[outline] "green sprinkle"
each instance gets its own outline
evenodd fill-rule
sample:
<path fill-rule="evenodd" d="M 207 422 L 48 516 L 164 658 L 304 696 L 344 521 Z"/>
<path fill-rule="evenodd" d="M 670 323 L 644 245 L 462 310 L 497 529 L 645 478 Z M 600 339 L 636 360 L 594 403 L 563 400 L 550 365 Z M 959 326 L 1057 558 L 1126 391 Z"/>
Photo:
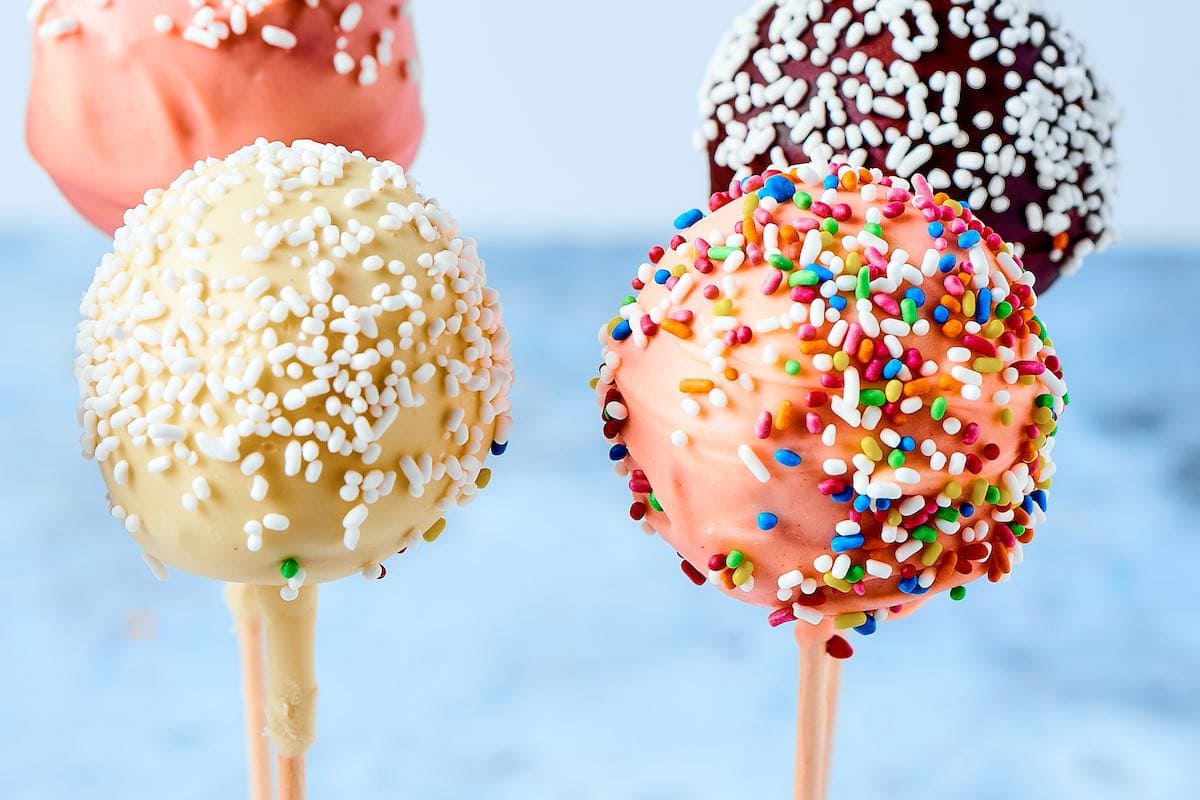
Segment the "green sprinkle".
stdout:
<path fill-rule="evenodd" d="M 860 391 L 860 403 L 867 406 L 883 406 L 887 401 L 884 390 L 874 389 L 866 389 Z"/>
<path fill-rule="evenodd" d="M 1000 490 L 997 486 L 989 485 L 985 494 L 985 502 L 990 503 L 995 503 L 999 501 L 1000 497 Z"/>
<path fill-rule="evenodd" d="M 862 579 L 865 574 L 864 568 L 860 565 L 851 565 L 844 579 L 851 584 L 856 583 Z"/>
<path fill-rule="evenodd" d="M 956 586 L 951 589 L 949 593 L 950 598 L 955 601 L 959 601 L 965 598 L 966 594 L 966 586 Z"/>
<path fill-rule="evenodd" d="M 868 266 L 864 266 L 859 270 L 857 283 L 856 294 L 857 299 L 870 299 L 870 271 Z"/>
<path fill-rule="evenodd" d="M 799 286 L 812 286 L 817 285 L 820 281 L 820 277 L 815 271 L 808 269 L 803 269 L 795 272 L 788 276 L 788 284 L 790 287 Z"/>
<path fill-rule="evenodd" d="M 1065 392 L 1062 398 L 1064 407 L 1070 405 L 1070 397 L 1069 392 Z"/>
<path fill-rule="evenodd" d="M 796 375 L 800 372 L 801 366 L 799 361 L 794 359 L 788 359 L 785 363 L 784 368 L 785 372 L 790 375 Z"/>
<path fill-rule="evenodd" d="M 888 456 L 887 462 L 889 466 L 895 469 L 902 467 L 905 462 L 904 452 L 898 449 L 892 451 Z"/>
<path fill-rule="evenodd" d="M 881 225 L 877 223 L 866 223 L 863 229 L 877 237 L 882 237 L 883 233 L 883 230 Z"/>
<path fill-rule="evenodd" d="M 916 303 L 910 298 L 903 298 L 900 303 L 902 320 L 911 326 L 918 321 L 918 315 Z"/>
<path fill-rule="evenodd" d="M 793 270 L 795 266 L 791 259 L 788 258 L 780 253 L 772 253 L 765 258 L 773 266 L 785 272 Z"/>
<path fill-rule="evenodd" d="M 745 558 L 744 554 L 739 550 L 731 550 L 726 559 L 726 566 L 731 569 L 735 569 L 742 564 Z"/>
<path fill-rule="evenodd" d="M 648 497 L 649 504 L 655 511 L 662 512 L 663 508 L 661 504 L 653 492 L 651 492 Z"/>
<path fill-rule="evenodd" d="M 1010 523 L 1009 526 L 1015 536 L 1021 536 L 1026 530 L 1026 526 L 1016 523 Z"/>
<path fill-rule="evenodd" d="M 621 308 L 632 303 L 636 302 L 637 298 L 633 295 L 626 295 L 621 304 Z"/>
<path fill-rule="evenodd" d="M 832 218 L 826 218 L 821 225 L 822 230 L 835 235 L 839 232 L 839 228 L 838 222 Z"/>
<path fill-rule="evenodd" d="M 1008 301 L 1001 301 L 996 307 L 994 312 L 996 317 L 999 319 L 1005 319 L 1013 313 L 1013 306 Z"/>
<path fill-rule="evenodd" d="M 738 250 L 738 248 L 727 246 L 716 246 L 709 248 L 707 255 L 710 260 L 723 261 L 727 259 L 732 253 Z"/>
<path fill-rule="evenodd" d="M 289 580 L 297 575 L 299 571 L 299 565 L 295 558 L 288 558 L 281 563 L 280 570 L 281 575 L 285 580 Z"/>
<path fill-rule="evenodd" d="M 1054 397 L 1049 394 L 1040 394 L 1035 399 L 1035 407 L 1052 408 L 1054 404 Z"/>
<path fill-rule="evenodd" d="M 939 421 L 943 419 L 947 410 L 947 400 L 943 397 L 939 396 L 932 402 L 930 411 L 932 419 Z"/>
<path fill-rule="evenodd" d="M 948 507 L 944 508 L 940 508 L 935 514 L 935 516 L 942 520 L 949 522 L 954 522 L 958 521 L 960 515 L 958 510 Z"/>
<path fill-rule="evenodd" d="M 928 525 L 921 525 L 911 532 L 911 537 L 916 540 L 928 543 L 936 541 L 937 533 L 935 529 Z"/>
<path fill-rule="evenodd" d="M 794 205 L 803 210 L 808 210 L 814 201 L 811 195 L 802 191 L 797 191 L 793 197 Z"/>

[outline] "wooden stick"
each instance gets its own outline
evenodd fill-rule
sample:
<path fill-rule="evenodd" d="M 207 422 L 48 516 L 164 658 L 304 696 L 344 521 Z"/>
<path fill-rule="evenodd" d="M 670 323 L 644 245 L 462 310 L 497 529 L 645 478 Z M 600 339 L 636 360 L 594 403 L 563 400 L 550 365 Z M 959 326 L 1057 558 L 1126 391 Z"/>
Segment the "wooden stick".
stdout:
<path fill-rule="evenodd" d="M 317 604 L 317 586 L 303 586 L 291 602 L 281 599 L 279 586 L 254 587 L 266 633 L 267 657 L 267 686 L 266 705 L 267 729 L 278 756 L 279 800 L 303 800 L 305 793 L 305 755 L 315 739 L 315 715 L 318 689 L 315 678 L 314 640 Z"/>
<path fill-rule="evenodd" d="M 304 755 L 292 756 L 281 756 L 278 759 L 279 787 L 279 800 L 304 800 L 306 791 L 305 771 L 306 767 L 306 759 Z"/>
<path fill-rule="evenodd" d="M 264 690 L 265 684 L 262 622 L 257 602 L 250 588 L 244 585 L 231 583 L 226 586 L 226 599 L 233 616 L 240 649 L 245 732 L 247 746 L 249 797 L 253 800 L 270 800 L 273 792 L 271 781 L 269 743 L 266 734 L 266 720 L 264 706 Z"/>
<path fill-rule="evenodd" d="M 834 735 L 836 707 L 841 665 L 839 660 L 826 654 L 824 642 L 818 637 L 798 638 L 800 653 L 800 667 L 798 701 L 798 716 L 795 783 L 795 800 L 826 800 Z"/>

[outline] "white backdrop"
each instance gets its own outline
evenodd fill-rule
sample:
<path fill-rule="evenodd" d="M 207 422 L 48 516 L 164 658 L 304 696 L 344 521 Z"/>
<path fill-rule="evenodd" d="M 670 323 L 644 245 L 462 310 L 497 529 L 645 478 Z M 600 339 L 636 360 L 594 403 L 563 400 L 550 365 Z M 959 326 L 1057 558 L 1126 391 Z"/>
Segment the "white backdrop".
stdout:
<path fill-rule="evenodd" d="M 692 150 L 691 133 L 697 122 L 695 96 L 711 51 L 731 19 L 748 5 L 750 0 L 693 0 L 685 5 L 664 0 L 608 0 L 602 4 L 556 0 L 414 0 L 424 71 L 424 102 L 428 118 L 427 137 L 413 171 L 428 192 L 438 196 L 474 232 L 497 235 L 599 238 L 619 230 L 657 231 L 681 209 L 703 202 L 706 174 L 702 157 Z M 1189 101 L 1200 66 L 1200 46 L 1192 40 L 1200 22 L 1200 5 L 1189 0 L 1140 0 L 1135 6 L 1099 0 L 1046 0 L 1090 47 L 1093 63 L 1126 108 L 1119 142 L 1124 162 L 1120 228 L 1126 242 L 1176 244 L 1200 242 L 1200 230 L 1185 203 L 1146 203 L 1144 198 L 1162 194 L 1159 176 L 1187 164 L 1200 122 L 1200 105 Z M 0 225 L 30 224 L 19 217 L 32 212 L 40 223 L 78 222 L 25 150 L 22 128 L 30 32 L 24 21 L 25 0 L 7 0 L 0 36 L 0 151 L 8 153 L 4 191 L 0 192 Z"/>

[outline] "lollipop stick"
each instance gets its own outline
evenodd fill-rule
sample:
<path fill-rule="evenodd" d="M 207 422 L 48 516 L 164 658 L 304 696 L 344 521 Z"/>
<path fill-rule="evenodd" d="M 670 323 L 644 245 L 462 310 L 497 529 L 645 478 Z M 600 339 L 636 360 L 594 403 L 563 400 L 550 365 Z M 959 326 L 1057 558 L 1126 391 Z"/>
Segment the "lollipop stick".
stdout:
<path fill-rule="evenodd" d="M 816 636 L 811 639 L 798 636 L 800 651 L 800 667 L 798 701 L 798 719 L 795 788 L 795 800 L 826 800 L 834 734 L 837 694 L 840 676 L 840 661 L 827 655 L 823 641 Z"/>
<path fill-rule="evenodd" d="M 230 583 L 226 587 L 226 600 L 234 618 L 240 648 L 244 705 L 245 731 L 247 744 L 249 795 L 252 800 L 269 800 L 272 794 L 268 742 L 265 733 L 263 643 L 262 622 L 257 602 L 248 586 Z"/>
<path fill-rule="evenodd" d="M 280 756 L 278 760 L 279 784 L 279 800 L 305 800 L 305 769 L 306 763 L 304 754 L 297 756 Z"/>
<path fill-rule="evenodd" d="M 303 800 L 305 793 L 305 755 L 315 739 L 315 718 L 317 691 L 314 661 L 314 642 L 317 600 L 316 585 L 303 587 L 292 602 L 283 601 L 278 587 L 268 586 L 254 587 L 266 631 L 268 679 L 266 704 L 267 728 L 279 757 L 278 762 L 280 800 Z"/>

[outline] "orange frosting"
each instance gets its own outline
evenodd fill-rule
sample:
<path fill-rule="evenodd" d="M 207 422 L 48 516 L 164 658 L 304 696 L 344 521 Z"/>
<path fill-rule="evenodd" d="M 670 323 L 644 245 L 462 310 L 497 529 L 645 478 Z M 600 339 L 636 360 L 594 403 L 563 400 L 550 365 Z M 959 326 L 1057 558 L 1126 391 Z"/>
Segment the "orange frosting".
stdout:
<path fill-rule="evenodd" d="M 639 270 L 640 293 L 602 333 L 606 345 L 598 388 L 609 434 L 636 498 L 632 513 L 679 551 L 693 580 L 708 579 L 732 597 L 777 609 L 773 623 L 801 619 L 814 626 L 868 627 L 935 592 L 950 589 L 985 574 L 997 580 L 1006 575 L 1040 518 L 1052 465 L 1050 436 L 1066 395 L 1054 352 L 1033 315 L 1032 277 L 970 212 L 941 197 L 913 196 L 907 182 L 842 167 L 836 189 L 822 188 L 828 167 L 792 167 L 789 183 L 776 175 L 762 193 L 736 199 L 681 232 L 671 249 Z M 808 229 L 837 222 L 837 234 Z M 948 272 L 940 268 L 947 253 L 954 257 Z"/>
<path fill-rule="evenodd" d="M 139 204 L 148 189 L 166 187 L 182 170 L 207 157 L 222 157 L 259 137 L 289 141 L 301 138 L 338 142 L 351 149 L 407 166 L 415 155 L 423 128 L 412 23 L 405 2 L 308 2 L 304 0 L 210 0 L 199 8 L 183 0 L 117 0 L 104 5 L 87 0 L 52 0 L 35 5 L 32 16 L 36 32 L 27 125 L 28 146 L 75 208 L 100 229 L 110 232 L 120 226 L 125 210 Z"/>

